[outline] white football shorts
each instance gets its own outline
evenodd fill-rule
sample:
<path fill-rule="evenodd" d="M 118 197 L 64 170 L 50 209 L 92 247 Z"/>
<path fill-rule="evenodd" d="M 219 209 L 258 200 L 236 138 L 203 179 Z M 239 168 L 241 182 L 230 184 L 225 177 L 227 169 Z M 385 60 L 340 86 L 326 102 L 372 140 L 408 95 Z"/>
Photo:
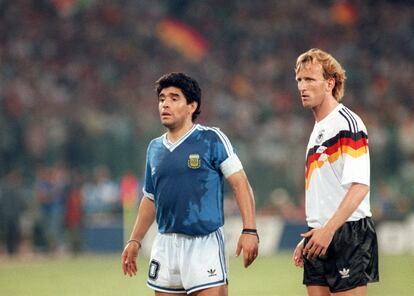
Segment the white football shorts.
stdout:
<path fill-rule="evenodd" d="M 149 268 L 147 285 L 151 288 L 157 291 L 171 293 L 185 293 L 189 294 L 199 290 L 227 284 L 227 263 L 225 253 L 223 230 L 220 228 L 214 232 L 204 236 L 191 236 L 173 233 L 169 234 L 162 234 L 158 233 L 154 241 L 151 253 Z"/>

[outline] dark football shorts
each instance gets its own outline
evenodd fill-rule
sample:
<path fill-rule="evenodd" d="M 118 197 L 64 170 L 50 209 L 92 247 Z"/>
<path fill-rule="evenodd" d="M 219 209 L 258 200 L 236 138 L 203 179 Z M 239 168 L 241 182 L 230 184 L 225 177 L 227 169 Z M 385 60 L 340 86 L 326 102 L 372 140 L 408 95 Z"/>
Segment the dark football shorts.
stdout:
<path fill-rule="evenodd" d="M 308 285 L 328 286 L 331 293 L 344 291 L 373 282 L 379 281 L 378 262 L 378 251 L 377 238 L 373 221 L 368 217 L 357 221 L 347 222 L 337 230 L 334 236 L 325 256 L 321 258 L 311 259 L 304 258 L 304 275 L 303 284 Z M 305 246 L 308 240 L 309 239 L 305 239 Z"/>

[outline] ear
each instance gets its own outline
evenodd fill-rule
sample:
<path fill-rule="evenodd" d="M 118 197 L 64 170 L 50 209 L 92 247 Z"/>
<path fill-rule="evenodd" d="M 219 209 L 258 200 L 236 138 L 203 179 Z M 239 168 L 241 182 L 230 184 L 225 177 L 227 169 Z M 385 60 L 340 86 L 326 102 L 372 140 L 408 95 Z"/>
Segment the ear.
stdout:
<path fill-rule="evenodd" d="M 332 91 L 335 86 L 335 79 L 333 78 L 329 78 L 327 81 L 327 87 L 329 92 L 333 92 Z"/>
<path fill-rule="evenodd" d="M 195 101 L 191 102 L 189 105 L 188 103 L 189 109 L 189 111 L 192 113 L 194 113 L 197 108 L 198 103 Z"/>

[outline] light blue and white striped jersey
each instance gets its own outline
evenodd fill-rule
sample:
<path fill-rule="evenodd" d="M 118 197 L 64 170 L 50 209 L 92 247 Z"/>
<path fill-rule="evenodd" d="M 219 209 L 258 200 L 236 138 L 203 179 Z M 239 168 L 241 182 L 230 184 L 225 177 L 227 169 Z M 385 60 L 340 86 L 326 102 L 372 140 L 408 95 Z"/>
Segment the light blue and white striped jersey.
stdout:
<path fill-rule="evenodd" d="M 143 189 L 144 195 L 155 201 L 156 219 L 160 233 L 180 233 L 190 235 L 206 235 L 216 230 L 224 224 L 223 210 L 223 176 L 227 177 L 243 168 L 228 138 L 217 128 L 206 127 L 196 124 L 180 140 L 173 144 L 169 143 L 165 134 L 151 141 L 148 148 L 147 154 L 145 180 Z"/>

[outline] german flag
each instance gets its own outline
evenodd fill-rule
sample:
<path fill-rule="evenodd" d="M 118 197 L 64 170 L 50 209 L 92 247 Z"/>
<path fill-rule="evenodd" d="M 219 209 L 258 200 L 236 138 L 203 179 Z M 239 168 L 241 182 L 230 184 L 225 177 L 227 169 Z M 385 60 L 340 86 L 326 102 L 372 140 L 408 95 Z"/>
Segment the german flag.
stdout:
<path fill-rule="evenodd" d="M 366 133 L 362 131 L 355 133 L 348 131 L 340 131 L 337 135 L 327 140 L 323 143 L 321 145 L 315 146 L 308 151 L 306 162 L 306 190 L 308 189 L 313 171 L 317 168 L 321 168 L 326 162 L 333 163 L 338 160 L 339 157 L 344 154 L 347 154 L 355 158 L 357 158 L 367 153 L 368 151 L 368 137 Z M 321 154 L 326 154 L 328 157 L 324 160 L 319 160 Z M 326 147 L 323 152 L 317 152 L 321 146 Z"/>
<path fill-rule="evenodd" d="M 157 34 L 161 41 L 170 47 L 174 49 L 190 60 L 196 62 L 201 61 L 206 55 L 208 51 L 208 42 L 201 33 L 194 28 L 185 23 L 178 20 L 169 18 L 161 21 L 157 27 Z"/>
<path fill-rule="evenodd" d="M 345 26 L 353 26 L 357 24 L 358 20 L 358 15 L 356 7 L 349 1 L 337 1 L 331 6 L 330 10 L 334 21 L 339 24 Z"/>

